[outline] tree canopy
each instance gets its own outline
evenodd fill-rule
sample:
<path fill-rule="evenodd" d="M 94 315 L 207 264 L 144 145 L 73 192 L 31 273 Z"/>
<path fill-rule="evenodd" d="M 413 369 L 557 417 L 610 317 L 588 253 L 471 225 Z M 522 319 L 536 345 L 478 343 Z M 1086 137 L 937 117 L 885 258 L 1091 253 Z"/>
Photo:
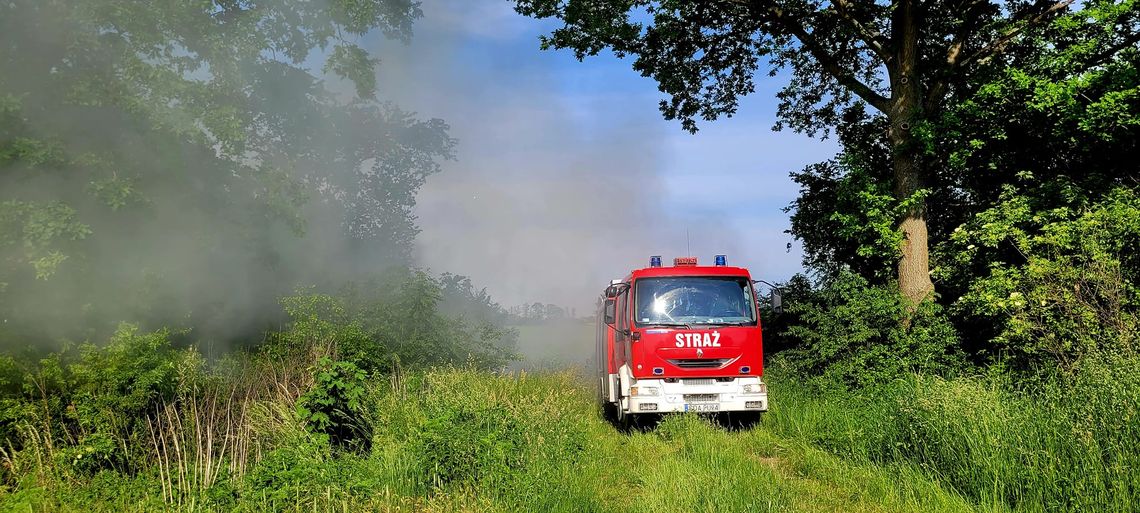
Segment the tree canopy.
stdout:
<path fill-rule="evenodd" d="M 665 118 L 679 120 L 684 128 L 695 132 L 698 119 L 711 120 L 737 112 L 740 97 L 754 91 L 756 75 L 787 73 L 787 84 L 779 94 L 779 126 L 811 134 L 824 133 L 852 119 L 881 118 L 886 153 L 882 172 L 871 178 L 893 197 L 886 216 L 893 218 L 898 235 L 891 238 L 898 248 L 896 276 L 900 290 L 914 302 L 927 298 L 933 290 L 928 259 L 928 218 L 938 220 L 945 212 L 930 212 L 926 200 L 932 171 L 927 152 L 936 119 L 968 93 L 972 78 L 1005 65 L 1008 51 L 1030 37 L 1039 37 L 1046 24 L 1067 12 L 1073 0 L 998 2 L 974 0 L 871 2 L 792 0 L 720 0 L 705 2 L 642 0 L 618 2 L 606 0 L 517 0 L 517 11 L 532 17 L 558 19 L 564 24 L 542 39 L 543 48 L 571 48 L 580 59 L 609 48 L 618 56 L 634 56 L 633 69 L 655 80 L 669 99 L 660 102 Z M 1137 27 L 1132 2 L 1090 2 L 1084 7 L 1102 12 L 1095 26 L 1103 29 L 1101 36 L 1082 40 L 1107 57 L 1136 42 Z M 1050 33 L 1044 44 L 1068 45 L 1076 31 Z"/>
<path fill-rule="evenodd" d="M 417 190 L 455 146 L 442 120 L 422 120 L 379 98 L 376 89 L 376 60 L 359 44 L 365 36 L 406 42 L 421 9 L 411 0 L 297 2 L 286 0 L 223 0 L 156 5 L 132 0 L 97 0 L 88 2 L 15 0 L 0 7 L 0 215 L 0 317 L 13 320 L 0 330 L 81 324 L 71 321 L 152 316 L 169 322 L 191 310 L 207 324 L 249 320 L 302 277 L 311 282 L 385 265 L 406 263 L 416 231 L 412 210 Z M 111 295 L 120 301 L 93 301 Z"/>

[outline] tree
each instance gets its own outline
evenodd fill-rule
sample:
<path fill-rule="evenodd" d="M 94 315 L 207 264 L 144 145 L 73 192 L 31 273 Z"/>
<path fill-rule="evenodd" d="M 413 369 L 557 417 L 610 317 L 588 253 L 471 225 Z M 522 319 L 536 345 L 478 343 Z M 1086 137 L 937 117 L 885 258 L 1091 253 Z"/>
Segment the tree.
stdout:
<path fill-rule="evenodd" d="M 134 0 L 15 0 L 0 4 L 0 252 L 0 318 L 0 339 L 17 324 L 37 330 L 94 325 L 96 321 L 130 318 L 179 323 L 192 310 L 200 327 L 206 317 L 222 331 L 232 331 L 275 310 L 274 298 L 299 282 L 339 281 L 377 267 L 407 263 L 416 231 L 413 213 L 417 189 L 455 146 L 442 120 L 420 120 L 375 96 L 377 62 L 357 43 L 365 34 L 376 33 L 405 42 L 421 9 L 411 0 L 293 2 L 272 0 L 214 0 L 158 5 Z"/>
<path fill-rule="evenodd" d="M 758 0 L 517 0 L 516 10 L 527 16 L 559 19 L 565 24 L 542 39 L 542 48 L 570 48 L 580 60 L 608 48 L 620 57 L 635 56 L 634 69 L 657 80 L 660 90 L 672 97 L 660 105 L 666 119 L 679 119 L 686 130 L 695 131 L 697 117 L 710 121 L 736 112 L 739 97 L 754 91 L 754 77 L 766 58 L 769 76 L 789 67 L 790 81 L 779 94 L 779 128 L 784 126 L 813 135 L 837 124 L 841 118 L 864 106 L 885 119 L 887 143 L 890 151 L 890 188 L 902 211 L 896 224 L 901 235 L 896 272 L 900 291 L 916 303 L 932 295 L 927 221 L 930 214 L 925 198 L 928 173 L 925 150 L 932 124 L 967 77 L 983 68 L 998 65 L 1009 46 L 1068 10 L 1073 0 L 994 1 L 978 0 L 898 0 L 890 3 L 874 2 L 795 0 L 770 1 Z M 1130 25 L 1119 27 L 1121 45 L 1133 40 Z"/>
<path fill-rule="evenodd" d="M 932 126 L 926 202 L 941 215 L 930 222 L 933 277 L 939 288 L 939 299 L 961 334 L 962 348 L 976 362 L 1004 360 L 1014 368 L 1071 367 L 1083 350 L 1126 346 L 1130 314 L 1134 316 L 1133 297 L 1140 267 L 1135 246 L 1135 194 L 1140 181 L 1140 49 L 1134 29 L 1140 14 L 1135 5 L 1093 1 L 1043 27 L 1038 34 L 1011 44 L 1003 54 L 1004 64 L 969 76 Z M 843 151 L 836 159 L 812 165 L 793 175 L 802 188 L 793 208 L 791 233 L 804 243 L 805 263 L 827 284 L 851 269 L 874 286 L 886 285 L 890 273 L 893 239 L 887 224 L 888 191 L 881 188 L 887 155 L 883 119 L 844 118 L 836 128 Z"/>

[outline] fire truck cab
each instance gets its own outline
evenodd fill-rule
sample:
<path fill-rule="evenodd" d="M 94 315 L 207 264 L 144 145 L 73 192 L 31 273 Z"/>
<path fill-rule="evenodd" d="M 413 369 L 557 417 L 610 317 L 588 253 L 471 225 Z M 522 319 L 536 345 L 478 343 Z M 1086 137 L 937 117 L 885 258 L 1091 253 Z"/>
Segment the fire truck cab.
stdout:
<path fill-rule="evenodd" d="M 759 306 L 754 283 L 747 269 L 728 266 L 725 255 L 716 255 L 714 266 L 699 266 L 695 257 L 675 258 L 673 267 L 663 267 L 659 256 L 651 257 L 649 267 L 633 271 L 623 279 L 611 281 L 599 302 L 596 338 L 598 398 L 605 416 L 626 427 L 640 415 L 674 412 L 726 412 L 738 419 L 756 419 L 769 407 L 767 387 L 763 380 L 763 358 Z M 778 307 L 779 297 L 773 289 L 773 306 Z"/>

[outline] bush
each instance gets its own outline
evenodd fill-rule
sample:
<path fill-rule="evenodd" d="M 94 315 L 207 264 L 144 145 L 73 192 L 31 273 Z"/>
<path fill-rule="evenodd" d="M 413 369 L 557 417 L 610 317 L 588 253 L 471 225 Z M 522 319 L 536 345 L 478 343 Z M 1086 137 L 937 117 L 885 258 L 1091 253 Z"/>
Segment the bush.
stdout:
<path fill-rule="evenodd" d="M 776 360 L 798 375 L 815 378 L 817 384 L 826 386 L 863 387 L 885 383 L 909 372 L 948 374 L 960 368 L 962 363 L 957 334 L 938 306 L 932 302 L 924 302 L 915 310 L 895 288 L 869 286 L 864 279 L 852 273 L 844 272 L 806 300 L 789 303 L 788 314 L 795 319 L 784 336 L 799 340 L 799 344 L 781 354 Z"/>
<path fill-rule="evenodd" d="M 436 487 L 457 483 L 469 485 L 496 480 L 511 480 L 522 467 L 525 439 L 522 427 L 502 405 L 472 401 L 453 401 L 429 403 L 428 419 L 423 428 L 417 451 L 423 458 L 423 470 L 426 481 Z"/>
<path fill-rule="evenodd" d="M 90 475 L 105 469 L 134 472 L 146 464 L 142 459 L 148 450 L 147 423 L 150 416 L 163 405 L 175 402 L 179 394 L 189 389 L 202 378 L 203 361 L 196 351 L 172 347 L 168 330 L 140 334 L 138 326 L 123 323 L 105 347 L 86 344 L 32 361 L 7 360 L 7 367 L 20 369 L 22 382 L 17 385 L 12 377 L 8 378 L 0 405 L 0 424 L 12 445 L 19 449 L 29 442 L 69 475 Z"/>
<path fill-rule="evenodd" d="M 354 363 L 367 372 L 390 373 L 399 366 L 421 368 L 439 365 L 459 365 L 472 364 L 485 369 L 501 368 L 518 355 L 514 353 L 515 333 L 485 320 L 473 320 L 445 315 L 439 308 L 444 295 L 441 282 L 421 270 L 398 270 L 369 282 L 349 285 L 339 296 L 304 291 L 281 300 L 291 321 L 284 330 L 270 333 L 262 351 L 272 357 L 310 357 L 314 354 Z M 461 301 L 486 301 L 472 296 Z M 481 303 L 474 306 L 484 309 L 492 307 Z"/>
<path fill-rule="evenodd" d="M 335 447 L 342 448 L 366 449 L 370 438 L 370 425 L 365 416 L 368 411 L 366 373 L 352 362 L 331 360 L 326 357 L 321 359 L 314 371 L 314 382 L 311 388 L 298 399 L 296 405 L 297 416 L 305 423 L 307 429 Z"/>
<path fill-rule="evenodd" d="M 1057 368 L 1073 370 L 1083 358 L 1103 351 L 1133 355 L 1140 330 L 1140 286 L 1140 196 L 1130 189 L 1117 189 L 1098 202 L 1087 205 L 1078 199 L 1067 206 L 1040 212 L 1029 198 L 1008 187 L 998 205 L 981 213 L 953 234 L 951 242 L 942 249 L 940 259 L 946 263 L 938 272 L 945 280 L 967 282 L 966 292 L 953 303 L 953 311 L 969 326 L 987 326 L 993 335 L 986 350 L 993 359 L 1025 370 Z M 991 262 L 987 270 L 974 269 L 976 261 Z"/>
<path fill-rule="evenodd" d="M 497 376 L 468 369 L 464 370 L 442 370 L 405 378 L 381 400 L 373 445 L 377 456 L 399 459 L 420 489 L 436 493 L 479 487 L 516 500 L 533 499 L 533 489 L 559 487 L 565 480 L 565 473 L 582 461 L 589 438 L 586 429 L 596 417 L 591 402 L 572 375 Z"/>
<path fill-rule="evenodd" d="M 104 348 L 88 344 L 80 347 L 80 360 L 68 368 L 73 393 L 72 402 L 77 420 L 86 428 L 95 431 L 130 432 L 134 421 L 145 417 L 162 403 L 173 401 L 181 383 L 188 386 L 199 378 L 203 362 L 194 350 L 178 350 L 171 345 L 169 331 L 163 330 L 140 335 L 137 325 L 123 324 Z"/>
<path fill-rule="evenodd" d="M 278 442 L 279 446 L 267 452 L 261 460 L 254 465 L 244 479 L 247 495 L 271 506 L 268 510 L 281 511 L 292 505 L 296 505 L 298 496 L 302 494 L 310 495 L 319 493 L 337 481 L 329 478 L 327 470 L 328 456 L 328 445 L 306 437 L 292 436 Z"/>

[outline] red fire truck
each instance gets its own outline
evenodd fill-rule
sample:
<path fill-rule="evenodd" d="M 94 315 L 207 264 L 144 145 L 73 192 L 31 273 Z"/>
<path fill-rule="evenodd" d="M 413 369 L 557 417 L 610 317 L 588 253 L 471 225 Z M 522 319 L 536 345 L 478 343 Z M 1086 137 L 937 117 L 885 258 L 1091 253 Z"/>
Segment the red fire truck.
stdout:
<path fill-rule="evenodd" d="M 746 269 L 728 266 L 725 255 L 716 255 L 714 266 L 699 266 L 695 257 L 675 258 L 673 267 L 663 267 L 659 256 L 651 257 L 649 267 L 632 271 L 626 278 L 612 281 L 599 302 L 596 344 L 598 399 L 606 416 L 624 426 L 636 421 L 639 415 L 673 412 L 727 412 L 735 421 L 752 422 L 769 407 L 766 383 L 762 382 L 763 368 L 762 336 L 755 283 Z M 773 288 L 771 305 L 778 310 L 780 299 L 777 290 Z"/>

